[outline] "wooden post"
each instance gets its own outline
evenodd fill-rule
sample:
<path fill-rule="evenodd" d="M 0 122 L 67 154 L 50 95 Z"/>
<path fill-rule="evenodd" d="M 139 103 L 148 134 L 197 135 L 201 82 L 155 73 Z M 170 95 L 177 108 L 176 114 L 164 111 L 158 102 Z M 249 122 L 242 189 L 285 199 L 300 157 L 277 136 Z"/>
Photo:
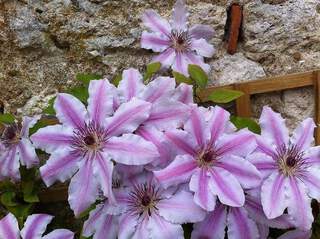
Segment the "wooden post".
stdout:
<path fill-rule="evenodd" d="M 242 23 L 242 8 L 239 4 L 235 3 L 234 2 L 231 6 L 230 13 L 230 26 L 227 42 L 227 51 L 229 54 L 233 54 L 236 53 L 237 49 L 237 46 Z"/>
<path fill-rule="evenodd" d="M 314 91 L 315 109 L 315 113 L 314 117 L 316 125 L 315 134 L 315 144 L 318 145 L 320 144 L 320 70 L 314 72 Z"/>
<path fill-rule="evenodd" d="M 235 90 L 241 91 L 245 94 L 243 96 L 239 97 L 236 101 L 236 111 L 238 116 L 243 117 L 251 117 L 251 105 L 250 94 L 249 90 L 248 83 L 243 83 L 239 84 L 235 84 Z"/>

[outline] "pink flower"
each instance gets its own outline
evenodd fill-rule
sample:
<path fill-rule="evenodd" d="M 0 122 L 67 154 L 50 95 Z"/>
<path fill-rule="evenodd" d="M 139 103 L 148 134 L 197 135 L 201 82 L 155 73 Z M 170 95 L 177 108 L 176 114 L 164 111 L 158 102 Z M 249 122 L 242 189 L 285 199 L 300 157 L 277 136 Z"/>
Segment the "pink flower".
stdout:
<path fill-rule="evenodd" d="M 188 192 L 179 190 L 165 190 L 157 185 L 155 181 L 144 172 L 137 177 L 130 179 L 129 186 L 120 188 L 114 193 L 119 203 L 116 208 L 111 206 L 107 203 L 98 205 L 96 209 L 90 213 L 89 219 L 85 222 L 83 232 L 85 236 L 90 236 L 94 234 L 96 238 L 104 238 L 107 234 L 109 239 L 126 239 L 130 238 L 149 239 L 184 239 L 182 226 L 179 224 L 197 222 L 203 220 L 205 216 L 205 212 L 193 202 L 192 194 Z"/>
<path fill-rule="evenodd" d="M 20 235 L 22 239 L 41 239 L 39 238 L 46 239 L 74 239 L 74 233 L 68 230 L 64 229 L 59 229 L 55 230 L 44 236 L 41 235 L 46 231 L 46 226 L 50 223 L 53 218 L 52 216 L 45 214 L 34 214 L 29 216 L 26 221 L 23 228 L 20 233 L 18 222 L 16 218 L 12 214 L 8 214 L 8 215 L 0 220 L 0 233 L 1 239 L 20 239 Z"/>
<path fill-rule="evenodd" d="M 71 95 L 62 93 L 58 95 L 54 105 L 56 111 L 56 115 L 62 125 L 49 126 L 41 129 L 32 136 L 32 140 L 36 146 L 51 154 L 49 159 L 44 166 L 40 167 L 41 176 L 48 187 L 58 180 L 63 182 L 72 177 L 69 188 L 69 204 L 77 216 L 96 200 L 100 188 L 103 192 L 104 196 L 108 198 L 111 202 L 115 202 L 112 191 L 112 175 L 114 164 L 112 160 L 120 164 L 133 165 L 142 165 L 150 163 L 159 155 L 155 146 L 141 137 L 133 133 L 140 125 L 150 117 L 151 103 L 133 97 L 130 101 L 121 104 L 114 113 L 114 97 L 112 92 L 116 89 L 106 80 L 90 81 L 89 90 L 89 96 L 87 109 L 79 100 Z"/>
<path fill-rule="evenodd" d="M 310 203 L 312 197 L 320 201 L 320 173 L 319 169 L 320 157 L 319 147 L 311 147 L 313 140 L 313 134 L 315 125 L 312 119 L 308 118 L 301 123 L 293 133 L 290 139 L 284 120 L 279 114 L 274 112 L 268 107 L 264 107 L 260 120 L 262 132 L 261 136 L 257 138 L 258 147 L 255 153 L 250 156 L 250 160 L 262 173 L 264 177 L 261 188 L 261 198 L 264 211 L 267 217 L 271 219 L 282 215 L 286 208 L 296 226 L 303 230 L 310 230 L 313 221 L 313 217 Z"/>
<path fill-rule="evenodd" d="M 189 189 L 194 192 L 194 201 L 200 206 L 208 211 L 214 210 L 217 196 L 223 205 L 224 204 L 234 207 L 239 207 L 243 206 L 245 199 L 243 189 L 258 187 L 260 183 L 260 173 L 249 161 L 244 158 L 256 148 L 254 135 L 247 130 L 241 130 L 237 132 L 230 133 L 232 127 L 229 121 L 229 113 L 218 107 L 214 108 L 210 118 L 207 122 L 199 108 L 194 107 L 191 114 L 190 118 L 184 126 L 184 130 L 173 130 L 165 133 L 168 140 L 176 147 L 177 155 L 174 161 L 162 170 L 153 172 L 159 181 L 166 188 L 172 185 L 179 185 L 183 183 L 189 183 Z"/>
<path fill-rule="evenodd" d="M 28 168 L 32 167 L 39 164 L 39 160 L 36 154 L 35 149 L 29 139 L 29 129 L 33 127 L 36 123 L 40 117 L 23 117 L 22 124 L 16 123 L 11 124 L 6 126 L 1 136 L 0 141 L 0 178 L 9 178 L 15 181 L 20 180 L 20 174 L 19 170 L 20 166 L 20 163 Z"/>
<path fill-rule="evenodd" d="M 228 239 L 268 239 L 269 227 L 281 229 L 287 229 L 293 227 L 288 216 L 289 215 L 283 215 L 277 218 L 270 220 L 267 219 L 260 203 L 260 197 L 250 193 L 247 194 L 245 203 L 243 207 L 229 207 L 222 204 L 218 203 L 214 211 L 208 214 L 204 221 L 199 222 L 194 225 L 194 229 L 192 233 L 192 239 L 224 239 L 227 231 Z"/>
<path fill-rule="evenodd" d="M 194 64 L 198 65 L 208 73 L 210 69 L 210 65 L 204 63 L 203 57 L 211 57 L 214 53 L 214 48 L 207 41 L 213 37 L 214 32 L 210 26 L 204 25 L 196 25 L 188 29 L 187 22 L 188 13 L 185 5 L 184 0 L 177 0 L 174 6 L 172 17 L 172 25 L 169 24 L 168 21 L 162 18 L 153 10 L 148 10 L 143 14 L 142 19 L 144 24 L 151 32 L 143 31 L 141 39 L 141 47 L 147 49 L 151 49 L 155 52 L 161 52 L 160 55 L 153 58 L 153 62 L 160 62 L 163 66 L 168 67 L 172 66 L 172 69 L 183 74 L 188 75 L 188 64 Z"/>

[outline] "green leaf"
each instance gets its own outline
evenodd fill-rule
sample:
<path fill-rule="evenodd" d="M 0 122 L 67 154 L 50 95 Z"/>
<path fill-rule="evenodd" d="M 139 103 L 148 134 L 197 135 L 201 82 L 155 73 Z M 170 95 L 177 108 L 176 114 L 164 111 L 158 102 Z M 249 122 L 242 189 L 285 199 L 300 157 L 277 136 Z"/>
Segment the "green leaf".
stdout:
<path fill-rule="evenodd" d="M 119 74 L 115 76 L 112 81 L 113 85 L 115 85 L 117 88 L 119 84 L 122 79 L 122 74 Z"/>
<path fill-rule="evenodd" d="M 238 129 L 248 128 L 251 131 L 257 134 L 259 134 L 261 133 L 261 129 L 258 123 L 256 123 L 253 119 L 241 117 L 235 116 L 231 116 L 230 119 L 231 121 L 236 127 Z"/>
<path fill-rule="evenodd" d="M 159 62 L 154 62 L 147 65 L 147 67 L 146 72 L 144 76 L 144 81 L 145 81 L 149 80 L 152 76 L 154 74 L 159 71 L 161 67 L 161 63 Z"/>
<path fill-rule="evenodd" d="M 57 119 L 55 117 L 51 116 L 43 116 L 29 131 L 29 135 L 31 135 L 38 131 L 39 129 L 50 125 L 54 125 L 58 123 Z"/>
<path fill-rule="evenodd" d="M 172 73 L 177 83 L 185 83 L 189 85 L 193 85 L 194 82 L 188 77 L 187 77 L 184 75 L 178 72 L 174 71 Z"/>
<path fill-rule="evenodd" d="M 80 81 L 86 86 L 88 86 L 91 80 L 98 80 L 104 78 L 101 75 L 88 73 L 80 73 L 76 75 L 76 79 Z"/>
<path fill-rule="evenodd" d="M 22 226 L 26 218 L 30 215 L 33 208 L 33 204 L 19 204 L 13 207 L 7 207 L 8 210 L 15 215 L 15 216 L 18 220 L 20 226 Z"/>
<path fill-rule="evenodd" d="M 53 106 L 54 104 L 54 100 L 55 102 L 56 97 L 51 98 L 48 102 L 48 104 L 47 109 L 46 107 L 43 111 L 44 114 L 52 115 L 56 115 L 54 114 L 56 113 Z"/>
<path fill-rule="evenodd" d="M 68 92 L 69 93 L 76 97 L 77 98 L 85 104 L 87 103 L 87 100 L 89 96 L 87 87 L 81 86 L 77 87 L 75 87 L 70 89 Z"/>
<path fill-rule="evenodd" d="M 15 119 L 15 117 L 11 114 L 7 113 L 5 114 L 0 114 L 0 123 L 6 124 L 10 124 L 14 123 Z"/>
<path fill-rule="evenodd" d="M 91 211 L 96 208 L 96 204 L 94 202 L 93 204 L 79 215 L 78 218 L 83 218 L 88 216 L 90 212 Z"/>
<path fill-rule="evenodd" d="M 234 90 L 226 89 L 216 89 L 218 90 L 214 90 L 207 98 L 208 100 L 213 102 L 216 103 L 228 103 L 240 97 L 244 94 L 243 92 Z"/>
<path fill-rule="evenodd" d="M 201 88 L 205 88 L 207 85 L 208 81 L 208 77 L 204 70 L 199 66 L 198 65 L 194 65 L 190 64 L 189 66 L 188 64 L 188 71 L 191 78 L 192 79 L 197 83 L 195 84 Z"/>
<path fill-rule="evenodd" d="M 0 199 L 2 204 L 7 207 L 14 207 L 18 205 L 18 204 L 15 200 L 16 193 L 11 191 L 6 192 L 2 193 Z"/>
<path fill-rule="evenodd" d="M 34 181 L 26 181 L 28 182 L 23 181 L 22 184 L 23 198 L 25 202 L 30 203 L 34 203 L 39 202 L 39 198 L 38 197 L 36 188 L 34 184 Z"/>

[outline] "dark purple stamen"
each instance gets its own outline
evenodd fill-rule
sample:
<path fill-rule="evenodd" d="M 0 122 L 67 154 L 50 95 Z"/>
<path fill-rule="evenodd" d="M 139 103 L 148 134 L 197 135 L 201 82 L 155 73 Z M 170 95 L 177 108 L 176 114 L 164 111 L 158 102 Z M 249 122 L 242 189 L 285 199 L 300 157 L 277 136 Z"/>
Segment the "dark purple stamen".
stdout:
<path fill-rule="evenodd" d="M 14 123 L 5 127 L 5 128 L 0 139 L 0 140 L 4 146 L 8 148 L 9 147 L 18 143 L 21 137 L 20 138 L 20 134 L 21 126 L 15 123 Z"/>
<path fill-rule="evenodd" d="M 172 46 L 176 51 L 181 52 L 185 52 L 190 50 L 191 42 L 191 38 L 188 32 L 186 31 L 182 31 L 172 30 L 170 37 L 172 45 Z"/>

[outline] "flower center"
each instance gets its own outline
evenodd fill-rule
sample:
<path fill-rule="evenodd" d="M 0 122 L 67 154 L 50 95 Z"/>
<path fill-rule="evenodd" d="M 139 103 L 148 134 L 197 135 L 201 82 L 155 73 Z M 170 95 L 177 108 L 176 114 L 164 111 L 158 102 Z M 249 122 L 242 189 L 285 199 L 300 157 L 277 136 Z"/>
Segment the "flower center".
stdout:
<path fill-rule="evenodd" d="M 301 152 L 295 145 L 291 145 L 287 148 L 284 144 L 277 152 L 277 160 L 279 168 L 280 171 L 286 176 L 291 176 L 304 169 L 306 166 L 304 158 L 304 152 Z"/>
<path fill-rule="evenodd" d="M 218 152 L 213 148 L 211 147 L 207 147 L 209 148 L 199 150 L 198 153 L 197 160 L 199 168 L 200 167 L 210 167 L 218 160 L 219 156 Z"/>
<path fill-rule="evenodd" d="M 177 51 L 180 52 L 184 52 L 190 50 L 191 43 L 191 39 L 187 31 L 182 31 L 172 30 L 170 37 L 172 43 L 172 47 Z"/>
<path fill-rule="evenodd" d="M 96 124 L 91 122 L 92 123 L 87 124 L 82 128 L 76 129 L 73 136 L 71 146 L 72 144 L 73 152 L 80 155 L 85 156 L 91 153 L 95 153 L 99 151 L 102 151 L 104 145 L 107 140 L 107 135 L 104 129 L 105 128 L 103 128 Z"/>
<path fill-rule="evenodd" d="M 11 147 L 11 146 L 16 144 L 19 143 L 19 142 L 21 138 L 20 132 L 21 128 L 22 127 L 15 123 L 12 124 L 7 126 L 6 126 L 4 130 L 0 139 L 1 143 L 7 148 Z"/>
<path fill-rule="evenodd" d="M 134 188 L 130 193 L 130 195 L 128 203 L 129 207 L 129 211 L 139 216 L 151 216 L 152 213 L 157 210 L 156 204 L 157 206 L 157 204 L 161 199 L 159 195 L 159 189 L 156 188 L 155 185 L 148 183 L 150 184 L 142 184 L 134 186 Z"/>

